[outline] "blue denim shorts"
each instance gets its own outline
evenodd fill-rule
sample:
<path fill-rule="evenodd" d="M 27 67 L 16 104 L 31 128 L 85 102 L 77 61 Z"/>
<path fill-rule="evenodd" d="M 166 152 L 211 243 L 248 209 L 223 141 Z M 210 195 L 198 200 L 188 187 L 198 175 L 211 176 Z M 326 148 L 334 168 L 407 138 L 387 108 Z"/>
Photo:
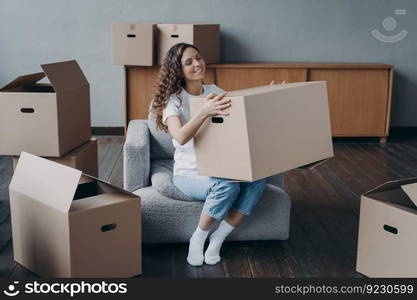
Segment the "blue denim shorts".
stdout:
<path fill-rule="evenodd" d="M 201 176 L 192 174 L 182 174 L 180 175 L 174 175 L 173 180 L 174 185 L 181 191 L 188 196 L 199 201 L 205 201 L 203 208 L 206 214 L 218 220 L 223 219 L 231 207 L 246 215 L 250 215 L 261 196 L 266 185 L 266 179 L 262 179 L 254 182 L 238 182 L 216 177 Z"/>

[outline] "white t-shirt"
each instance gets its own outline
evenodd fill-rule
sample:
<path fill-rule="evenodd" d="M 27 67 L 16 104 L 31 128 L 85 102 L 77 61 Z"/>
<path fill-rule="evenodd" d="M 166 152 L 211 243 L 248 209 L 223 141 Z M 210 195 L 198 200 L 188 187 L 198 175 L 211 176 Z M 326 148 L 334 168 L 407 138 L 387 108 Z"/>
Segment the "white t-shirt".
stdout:
<path fill-rule="evenodd" d="M 172 141 L 175 148 L 174 159 L 174 169 L 173 171 L 174 175 L 197 175 L 197 168 L 194 143 L 194 137 L 185 144 L 181 146 L 174 138 Z M 184 90 L 183 88 L 179 96 L 182 98 L 182 104 L 175 94 L 171 95 L 163 112 L 163 119 L 162 117 L 163 124 L 167 125 L 166 121 L 169 116 L 178 115 L 181 120 L 183 125 L 189 121 L 191 117 L 190 112 L 190 97 L 194 97 Z M 198 97 L 205 97 L 212 93 L 220 94 L 224 91 L 215 85 L 205 85 L 204 83 L 203 88 L 204 90 L 202 94 L 197 96 Z"/>

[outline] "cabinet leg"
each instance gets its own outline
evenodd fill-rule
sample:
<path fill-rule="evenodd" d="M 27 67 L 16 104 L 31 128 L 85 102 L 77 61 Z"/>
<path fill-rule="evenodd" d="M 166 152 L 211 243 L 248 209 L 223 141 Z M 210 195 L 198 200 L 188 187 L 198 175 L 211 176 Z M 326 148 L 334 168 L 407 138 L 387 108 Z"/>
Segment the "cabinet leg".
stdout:
<path fill-rule="evenodd" d="M 387 142 L 387 137 L 380 137 L 380 138 L 379 142 L 383 144 L 386 144 Z"/>

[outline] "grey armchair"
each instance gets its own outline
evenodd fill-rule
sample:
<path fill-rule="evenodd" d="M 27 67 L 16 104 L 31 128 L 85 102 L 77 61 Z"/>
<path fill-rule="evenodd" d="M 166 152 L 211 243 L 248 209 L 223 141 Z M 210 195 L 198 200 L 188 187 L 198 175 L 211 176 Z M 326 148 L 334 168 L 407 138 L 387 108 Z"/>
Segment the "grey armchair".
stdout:
<path fill-rule="evenodd" d="M 142 205 L 142 239 L 144 243 L 157 243 L 184 242 L 188 241 L 196 227 L 204 202 L 194 200 L 184 194 L 173 185 L 172 181 L 173 157 L 174 149 L 170 135 L 155 129 L 155 121 L 151 114 L 148 120 L 133 120 L 129 122 L 125 144 L 123 148 L 124 168 L 124 188 L 140 196 Z M 266 240 L 283 240 L 288 238 L 289 234 L 290 200 L 287 193 L 283 189 L 283 175 L 276 175 L 270 178 L 268 184 L 252 215 L 244 219 L 240 225 L 229 236 L 227 240 L 231 241 Z"/>

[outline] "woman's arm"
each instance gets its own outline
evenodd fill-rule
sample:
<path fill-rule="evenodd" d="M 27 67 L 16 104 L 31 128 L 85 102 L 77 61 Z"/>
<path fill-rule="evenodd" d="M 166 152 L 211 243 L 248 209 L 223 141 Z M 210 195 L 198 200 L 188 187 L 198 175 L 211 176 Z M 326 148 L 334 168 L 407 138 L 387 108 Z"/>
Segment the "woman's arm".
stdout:
<path fill-rule="evenodd" d="M 208 117 L 218 115 L 227 115 L 229 114 L 222 111 L 231 106 L 230 101 L 222 98 L 226 95 L 226 92 L 217 95 L 213 93 L 207 96 L 205 103 L 197 114 L 193 117 L 185 124 L 183 125 L 179 117 L 175 115 L 167 118 L 167 122 L 168 130 L 172 137 L 181 145 L 183 145 L 193 138 L 200 127 Z"/>

